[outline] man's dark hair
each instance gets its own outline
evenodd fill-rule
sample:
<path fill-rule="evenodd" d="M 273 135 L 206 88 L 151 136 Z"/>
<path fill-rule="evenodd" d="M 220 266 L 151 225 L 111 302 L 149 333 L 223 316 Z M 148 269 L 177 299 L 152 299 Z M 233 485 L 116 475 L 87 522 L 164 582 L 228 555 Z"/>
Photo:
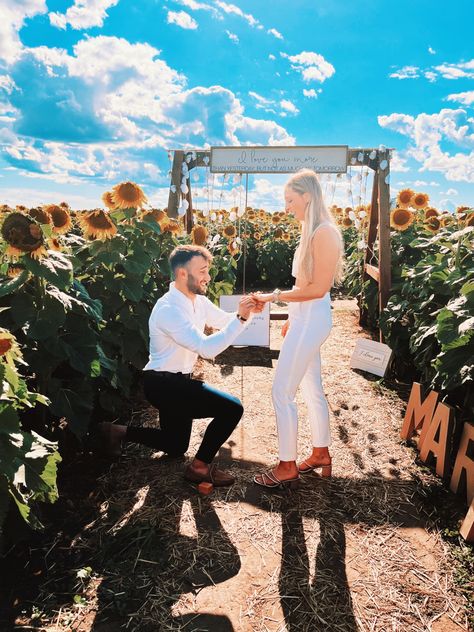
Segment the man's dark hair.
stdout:
<path fill-rule="evenodd" d="M 174 277 L 175 275 L 176 269 L 180 267 L 185 267 L 188 262 L 195 256 L 201 256 L 210 264 L 213 258 L 210 252 L 205 247 L 196 245 L 182 245 L 176 247 L 171 253 L 169 257 L 169 263 Z"/>

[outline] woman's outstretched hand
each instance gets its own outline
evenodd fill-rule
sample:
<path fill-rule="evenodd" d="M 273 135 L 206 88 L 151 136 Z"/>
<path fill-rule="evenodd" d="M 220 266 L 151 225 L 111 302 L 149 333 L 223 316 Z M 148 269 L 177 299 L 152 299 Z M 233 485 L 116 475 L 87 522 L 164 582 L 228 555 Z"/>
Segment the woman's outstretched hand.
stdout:
<path fill-rule="evenodd" d="M 273 293 L 267 293 L 255 292 L 250 294 L 250 295 L 256 302 L 263 303 L 271 302 L 273 298 Z"/>
<path fill-rule="evenodd" d="M 283 325 L 281 332 L 282 336 L 285 337 L 288 331 L 290 324 L 290 322 L 288 318 Z"/>

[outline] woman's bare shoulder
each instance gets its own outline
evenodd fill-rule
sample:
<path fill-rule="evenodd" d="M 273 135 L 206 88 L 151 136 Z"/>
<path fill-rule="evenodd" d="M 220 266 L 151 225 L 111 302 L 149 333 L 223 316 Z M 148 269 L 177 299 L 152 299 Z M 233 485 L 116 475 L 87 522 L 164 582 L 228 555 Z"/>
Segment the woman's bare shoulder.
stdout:
<path fill-rule="evenodd" d="M 335 225 L 331 223 L 327 223 L 319 226 L 316 230 L 313 236 L 313 242 L 317 243 L 321 243 L 330 239 L 335 242 L 340 243 L 341 237 L 340 231 Z"/>

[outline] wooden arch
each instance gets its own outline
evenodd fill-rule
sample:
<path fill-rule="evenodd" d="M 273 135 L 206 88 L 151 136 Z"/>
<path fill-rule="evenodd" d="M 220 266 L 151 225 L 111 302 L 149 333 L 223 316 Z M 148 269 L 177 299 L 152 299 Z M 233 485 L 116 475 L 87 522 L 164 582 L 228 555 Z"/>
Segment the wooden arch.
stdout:
<path fill-rule="evenodd" d="M 369 220 L 367 243 L 364 259 L 364 280 L 371 276 L 378 284 L 379 313 L 386 307 L 389 298 L 391 283 L 390 220 L 390 149 L 384 148 L 347 148 L 346 166 L 357 167 L 367 166 L 374 171 L 374 175 Z M 184 219 L 187 232 L 191 232 L 193 220 L 193 214 L 191 184 L 189 174 L 195 167 L 211 167 L 212 148 L 209 150 L 174 150 L 171 174 L 171 184 L 168 202 L 168 216 L 173 217 L 178 217 L 178 208 L 183 197 L 188 200 L 188 207 Z M 378 236 L 378 266 L 372 265 L 371 260 L 374 244 Z M 183 178 L 183 164 L 187 164 L 187 174 L 186 181 L 188 192 L 184 195 L 181 191 L 181 185 Z M 291 173 L 296 169 L 279 169 L 278 173 Z M 269 173 L 258 168 L 251 173 Z M 252 149 L 251 147 L 241 147 L 242 151 Z M 325 168 L 324 173 L 336 173 Z M 240 172 L 235 168 L 236 173 Z"/>

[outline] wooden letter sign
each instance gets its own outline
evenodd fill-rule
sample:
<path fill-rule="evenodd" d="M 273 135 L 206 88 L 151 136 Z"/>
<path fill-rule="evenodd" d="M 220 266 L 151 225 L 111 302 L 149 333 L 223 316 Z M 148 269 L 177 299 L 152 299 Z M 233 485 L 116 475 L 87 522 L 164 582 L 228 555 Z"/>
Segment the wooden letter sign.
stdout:
<path fill-rule="evenodd" d="M 429 426 L 438 400 L 438 393 L 432 390 L 425 399 L 421 402 L 421 384 L 414 382 L 412 387 L 402 428 L 400 433 L 401 439 L 410 439 L 417 430 L 421 429 L 424 425 Z"/>
<path fill-rule="evenodd" d="M 418 446 L 420 453 L 420 460 L 426 462 L 431 452 L 436 458 L 436 473 L 445 479 L 449 465 L 449 455 L 454 419 L 453 409 L 449 406 L 443 403 L 439 403 L 432 418 L 430 423 L 425 423 L 422 430 Z"/>

